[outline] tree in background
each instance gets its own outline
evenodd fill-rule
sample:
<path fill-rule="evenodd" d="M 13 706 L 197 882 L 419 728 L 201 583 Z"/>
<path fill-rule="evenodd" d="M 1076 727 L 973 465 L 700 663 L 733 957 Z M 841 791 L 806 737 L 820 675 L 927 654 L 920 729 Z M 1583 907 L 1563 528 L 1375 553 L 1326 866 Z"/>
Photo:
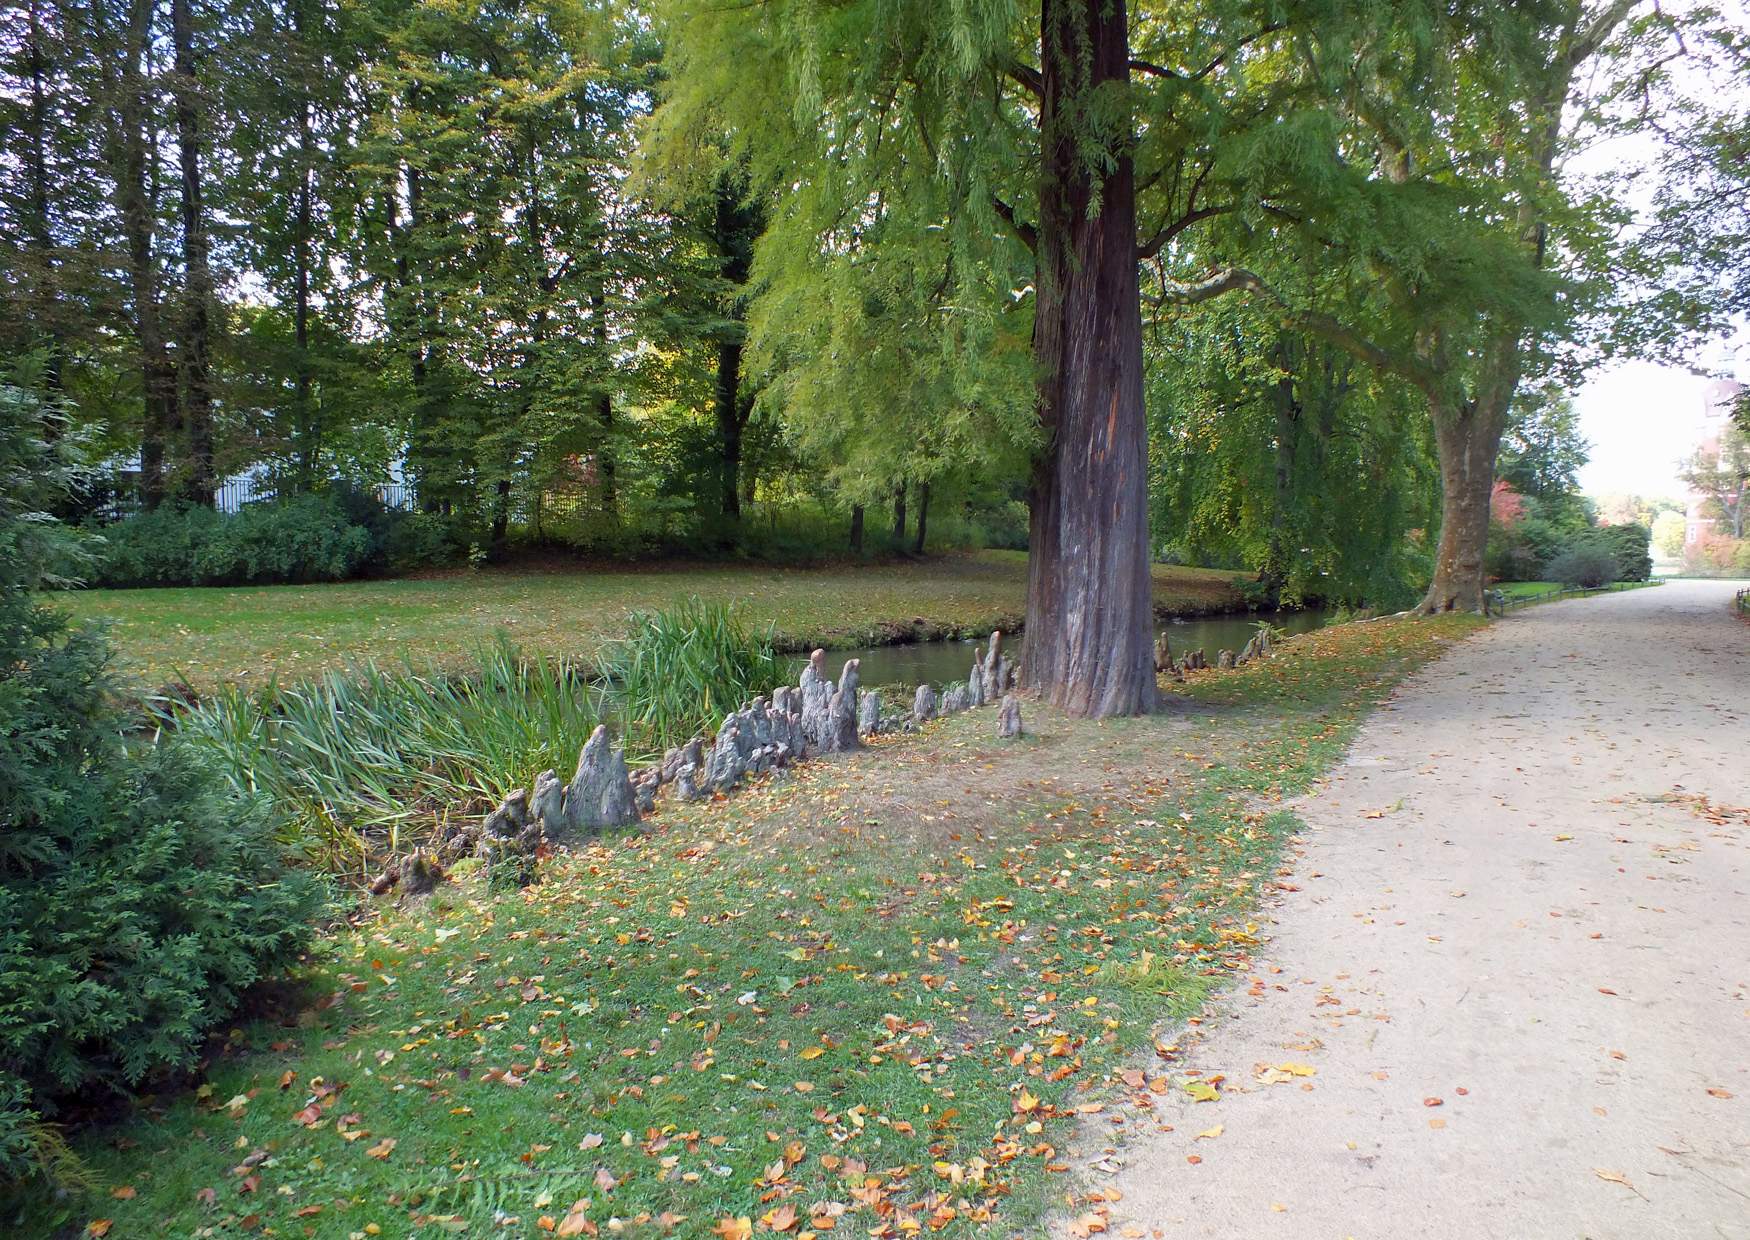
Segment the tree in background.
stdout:
<path fill-rule="evenodd" d="M 1721 432 L 1717 445 L 1705 446 L 1694 453 L 1679 473 L 1679 477 L 1699 496 L 1703 498 L 1708 515 L 1721 522 L 1723 527 L 1720 531 L 1735 539 L 1744 539 L 1748 513 L 1746 501 L 1750 496 L 1750 435 L 1735 424 L 1728 424 Z"/>

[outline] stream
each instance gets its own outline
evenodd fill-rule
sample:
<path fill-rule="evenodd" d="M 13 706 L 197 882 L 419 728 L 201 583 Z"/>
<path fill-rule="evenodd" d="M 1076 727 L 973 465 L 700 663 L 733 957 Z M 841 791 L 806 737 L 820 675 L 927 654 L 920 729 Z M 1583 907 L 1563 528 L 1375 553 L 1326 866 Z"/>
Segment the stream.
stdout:
<path fill-rule="evenodd" d="M 964 639 L 943 640 L 828 651 L 827 666 L 834 680 L 847 659 L 860 658 L 860 680 L 864 686 L 932 684 L 937 687 L 967 679 L 976 647 L 982 649 L 982 643 Z M 1258 620 L 1267 619 L 1279 630 L 1292 636 L 1322 627 L 1330 614 L 1324 608 L 1298 611 L 1233 615 L 1170 620 L 1159 625 L 1156 632 L 1167 632 L 1175 658 L 1201 647 L 1212 667 L 1223 648 L 1238 652 L 1256 631 Z M 1005 634 L 1005 647 L 1014 658 L 1009 642 L 1017 640 Z M 804 660 L 797 660 L 794 670 L 799 673 Z M 1024 635 L 1018 641 L 1024 654 Z"/>

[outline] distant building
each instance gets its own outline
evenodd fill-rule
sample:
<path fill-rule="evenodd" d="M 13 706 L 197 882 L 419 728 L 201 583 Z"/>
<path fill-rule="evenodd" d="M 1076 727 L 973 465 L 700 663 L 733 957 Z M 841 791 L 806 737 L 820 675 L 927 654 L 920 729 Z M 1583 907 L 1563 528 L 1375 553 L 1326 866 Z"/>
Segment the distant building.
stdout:
<path fill-rule="evenodd" d="M 1704 416 L 1701 437 L 1697 447 L 1699 452 L 1717 457 L 1720 451 L 1722 433 L 1731 419 L 1737 402 L 1745 390 L 1743 385 L 1731 380 L 1718 380 L 1709 385 L 1704 395 Z M 1692 545 L 1716 525 L 1718 519 L 1704 514 L 1707 499 L 1692 492 L 1688 497 L 1686 513 L 1685 546 Z"/>

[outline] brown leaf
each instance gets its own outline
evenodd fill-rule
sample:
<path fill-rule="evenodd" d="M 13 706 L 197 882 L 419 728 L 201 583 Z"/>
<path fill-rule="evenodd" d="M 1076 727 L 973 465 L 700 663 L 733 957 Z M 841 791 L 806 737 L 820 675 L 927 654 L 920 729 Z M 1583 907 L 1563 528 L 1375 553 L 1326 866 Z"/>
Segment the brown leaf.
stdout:
<path fill-rule="evenodd" d="M 588 1199 L 578 1199 L 557 1226 L 556 1234 L 560 1236 L 573 1236 L 586 1234 L 590 1222 L 585 1215 L 591 1203 Z"/>
<path fill-rule="evenodd" d="M 371 1147 L 366 1150 L 366 1154 L 374 1159 L 386 1160 L 398 1143 L 396 1138 L 385 1137 Z"/>

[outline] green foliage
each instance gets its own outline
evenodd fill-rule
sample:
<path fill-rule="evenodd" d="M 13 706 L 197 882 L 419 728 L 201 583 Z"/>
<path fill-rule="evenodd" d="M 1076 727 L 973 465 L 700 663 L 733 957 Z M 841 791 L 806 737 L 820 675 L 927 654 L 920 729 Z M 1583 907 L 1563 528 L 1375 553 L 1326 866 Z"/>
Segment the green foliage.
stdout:
<path fill-rule="evenodd" d="M 35 592 L 76 570 L 66 532 L 44 515 L 51 501 L 75 482 L 64 435 L 51 447 L 44 434 L 64 431 L 63 418 L 18 386 L 0 386 L 0 654 L 0 1045 L 0 1179 L 28 1175 L 52 1157 L 35 1125 L 75 1095 L 89 1100 L 141 1084 L 155 1073 L 192 1064 L 206 1034 L 236 1011 L 248 986 L 292 960 L 307 938 L 318 889 L 309 877 L 287 869 L 259 800 L 229 794 L 186 744 L 142 749 L 123 740 L 127 722 L 112 703 L 107 642 L 94 628 L 69 629 L 63 616 L 38 602 Z"/>
<path fill-rule="evenodd" d="M 1549 578 L 1568 586 L 1587 588 L 1598 588 L 1617 581 L 1618 559 L 1613 549 L 1596 540 L 1589 540 L 1564 550 L 1551 559 L 1546 569 Z"/>
<path fill-rule="evenodd" d="M 399 830 L 433 824 L 443 815 L 477 813 L 548 766 L 567 771 L 601 714 L 598 696 L 574 669 L 544 656 L 526 656 L 503 641 L 479 653 L 474 666 L 460 673 L 404 665 L 391 671 L 373 662 L 291 686 L 272 685 L 257 694 L 231 685 L 193 703 L 161 699 L 155 708 L 167 734 L 204 753 L 239 795 L 263 795 L 273 808 L 280 835 L 334 870 L 362 873 Z"/>
<path fill-rule="evenodd" d="M 1681 557 L 1687 532 L 1687 522 L 1682 512 L 1667 510 L 1659 514 L 1652 525 L 1653 545 L 1661 556 L 1668 558 Z"/>
<path fill-rule="evenodd" d="M 1630 522 L 1601 527 L 1595 535 L 1600 544 L 1608 548 L 1616 559 L 1616 574 L 1613 580 L 1624 582 L 1640 582 L 1648 580 L 1651 574 L 1652 562 L 1650 550 L 1651 533 L 1645 525 Z"/>
<path fill-rule="evenodd" d="M 456 556 L 456 522 L 445 517 L 388 510 L 372 496 L 341 483 L 325 492 L 249 504 L 230 516 L 199 505 L 171 504 L 102 527 L 93 584 L 112 587 L 293 584 L 342 580 L 373 571 L 405 572 L 453 561 Z"/>
<path fill-rule="evenodd" d="M 605 646 L 597 666 L 610 683 L 625 722 L 629 747 L 652 752 L 713 731 L 726 713 L 790 680 L 786 663 L 775 654 L 771 627 L 761 634 L 751 629 L 734 606 L 692 598 L 662 611 L 633 613 L 626 636 Z"/>

